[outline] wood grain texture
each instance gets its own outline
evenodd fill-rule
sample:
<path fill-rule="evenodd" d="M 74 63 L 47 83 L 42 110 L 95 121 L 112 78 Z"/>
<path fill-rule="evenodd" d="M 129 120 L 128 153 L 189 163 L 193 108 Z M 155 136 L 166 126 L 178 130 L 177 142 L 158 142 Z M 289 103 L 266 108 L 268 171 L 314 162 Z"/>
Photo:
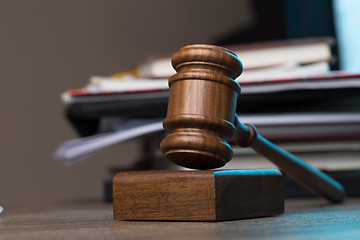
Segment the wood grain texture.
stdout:
<path fill-rule="evenodd" d="M 210 221 L 215 219 L 215 185 L 212 171 L 201 171 L 197 172 L 191 171 L 151 171 L 147 172 L 129 172 L 119 173 L 114 177 L 113 184 L 113 193 L 114 219 L 135 220 L 167 220 Z"/>
<path fill-rule="evenodd" d="M 165 220 L 188 221 L 220 221 L 269 216 L 283 213 L 284 207 L 282 174 L 276 170 L 266 169 L 268 170 L 233 170 L 211 171 L 160 171 L 138 172 L 125 172 L 119 173 L 114 177 L 113 184 L 113 193 L 114 219 L 131 220 Z"/>
<path fill-rule="evenodd" d="M 170 133 L 162 142 L 160 147 L 167 159 L 179 165 L 190 168 L 197 169 L 208 169 L 220 167 L 230 160 L 233 153 L 231 148 L 227 143 L 225 139 L 231 138 L 235 133 L 234 121 L 237 96 L 240 92 L 240 85 L 233 80 L 242 72 L 242 67 L 241 63 L 234 53 L 224 48 L 207 45 L 190 45 L 182 48 L 172 57 L 172 64 L 178 73 L 169 78 L 170 93 L 167 116 L 164 120 L 163 124 L 165 129 Z"/>
<path fill-rule="evenodd" d="M 240 239 L 253 240 L 325 239 L 331 240 L 335 239 L 358 240 L 360 235 L 360 198 L 348 198 L 344 204 L 338 205 L 329 204 L 317 198 L 309 199 L 286 199 L 286 213 L 280 216 L 221 222 L 181 222 L 121 221 L 113 221 L 112 204 L 105 203 L 100 200 L 70 200 L 53 203 L 45 203 L 41 201 L 36 205 L 4 205 L 4 211 L 0 215 L 0 239 L 31 240 L 49 239 L 54 240 L 73 239 L 80 240 L 84 239 L 89 240 L 112 240 L 116 239 L 151 240 L 207 240 L 211 239 L 222 240 L 236 240 Z"/>

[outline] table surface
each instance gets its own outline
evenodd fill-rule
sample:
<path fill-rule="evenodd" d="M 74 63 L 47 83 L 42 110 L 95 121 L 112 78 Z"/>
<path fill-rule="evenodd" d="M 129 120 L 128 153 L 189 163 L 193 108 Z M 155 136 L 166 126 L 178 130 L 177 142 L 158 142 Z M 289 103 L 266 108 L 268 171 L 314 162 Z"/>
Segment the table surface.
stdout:
<path fill-rule="evenodd" d="M 340 204 L 331 204 L 321 199 L 286 199 L 285 204 L 285 213 L 277 216 L 234 221 L 216 222 L 177 222 L 123 221 L 113 220 L 112 209 L 112 204 L 99 201 L 86 201 L 56 204 L 49 206 L 35 206 L 22 209 L 5 206 L 4 211 L 0 215 L 0 239 L 158 239 L 269 239 L 345 239 L 360 239 L 360 198 L 351 198 Z"/>

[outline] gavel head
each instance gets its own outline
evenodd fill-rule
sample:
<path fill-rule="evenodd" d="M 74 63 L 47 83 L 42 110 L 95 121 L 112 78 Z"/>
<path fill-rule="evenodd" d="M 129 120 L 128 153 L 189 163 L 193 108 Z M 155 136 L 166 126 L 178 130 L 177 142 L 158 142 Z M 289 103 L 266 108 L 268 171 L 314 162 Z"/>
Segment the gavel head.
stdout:
<path fill-rule="evenodd" d="M 236 130 L 234 126 L 237 97 L 240 92 L 240 85 L 233 80 L 240 75 L 242 71 L 242 64 L 235 54 L 229 50 L 221 47 L 208 45 L 196 44 L 183 47 L 173 55 L 172 64 L 177 73 L 169 79 L 170 94 L 167 115 L 163 122 L 163 126 L 169 134 L 160 144 L 160 148 L 167 159 L 181 166 L 196 169 L 209 169 L 221 167 L 227 163 L 232 157 L 233 152 L 226 140 L 234 136 Z"/>

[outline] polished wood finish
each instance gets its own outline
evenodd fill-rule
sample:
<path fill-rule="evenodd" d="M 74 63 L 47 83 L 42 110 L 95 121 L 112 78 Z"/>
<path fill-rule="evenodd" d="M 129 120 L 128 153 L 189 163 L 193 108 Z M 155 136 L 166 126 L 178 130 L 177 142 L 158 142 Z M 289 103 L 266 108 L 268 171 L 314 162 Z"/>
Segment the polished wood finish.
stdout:
<path fill-rule="evenodd" d="M 211 171 L 159 171 L 137 172 L 125 172 L 119 173 L 114 177 L 113 184 L 113 193 L 114 219 L 131 220 L 166 220 L 189 221 L 218 221 L 270 216 L 283 213 L 284 208 L 283 191 L 283 182 L 281 173 L 277 170 L 266 169 L 264 170 L 233 170 Z"/>
<path fill-rule="evenodd" d="M 201 169 L 208 169 L 220 167 L 230 160 L 233 153 L 231 148 L 224 139 L 231 138 L 235 133 L 234 120 L 237 97 L 240 92 L 240 85 L 233 80 L 242 72 L 242 67 L 241 63 L 234 53 L 224 48 L 206 45 L 192 45 L 181 48 L 173 57 L 172 64 L 178 73 L 169 78 L 170 94 L 167 115 L 163 123 L 164 127 L 170 134 L 162 142 L 160 147 L 167 159 L 179 165 L 190 168 Z"/>
<path fill-rule="evenodd" d="M 280 149 L 260 136 L 254 127 L 249 128 L 239 122 L 235 112 L 237 97 L 240 92 L 240 87 L 234 80 L 242 71 L 242 64 L 234 53 L 224 48 L 206 45 L 192 45 L 181 48 L 173 57 L 173 66 L 178 73 L 169 79 L 170 93 L 167 116 L 163 123 L 165 129 L 170 133 L 162 142 L 160 148 L 168 160 L 185 167 L 197 169 L 210 169 L 220 167 L 226 164 L 232 157 L 232 149 L 226 141 L 236 134 L 237 143 L 243 147 L 251 147 L 275 163 L 283 171 L 302 185 L 313 192 L 320 195 L 333 202 L 342 202 L 345 196 L 345 190 L 339 183 L 287 152 Z"/>
<path fill-rule="evenodd" d="M 113 180 L 113 193 L 114 219 L 135 220 L 186 220 L 190 221 L 215 219 L 215 204 L 214 179 L 211 171 L 201 171 L 197 172 L 189 171 L 170 172 L 164 171 L 144 171 L 140 172 L 121 172 L 116 175 Z"/>

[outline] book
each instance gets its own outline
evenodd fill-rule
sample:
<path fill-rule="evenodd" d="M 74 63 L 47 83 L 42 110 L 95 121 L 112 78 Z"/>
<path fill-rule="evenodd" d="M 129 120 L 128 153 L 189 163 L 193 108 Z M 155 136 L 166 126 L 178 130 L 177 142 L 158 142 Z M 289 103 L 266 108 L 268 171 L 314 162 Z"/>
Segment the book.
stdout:
<path fill-rule="evenodd" d="M 236 112 L 242 114 L 262 113 L 266 114 L 316 112 L 320 113 L 325 112 L 359 112 L 360 108 L 360 74 L 354 73 L 332 72 L 325 75 L 317 75 L 306 78 L 290 78 L 274 79 L 263 82 L 250 82 L 242 84 L 242 91 L 238 98 L 238 102 L 236 108 Z M 63 95 L 65 113 L 67 118 L 81 136 L 87 136 L 92 135 L 98 132 L 98 126 L 102 119 L 107 116 L 113 116 L 119 118 L 129 119 L 140 118 L 165 118 L 166 116 L 169 93 L 168 87 L 165 89 L 146 89 L 139 91 L 89 91 L 89 89 L 78 89 L 66 91 Z"/>
<path fill-rule="evenodd" d="M 73 101 L 72 97 L 75 96 L 101 94 L 126 93 L 149 92 L 168 90 L 168 79 L 158 79 L 155 81 L 152 79 L 139 79 L 130 73 L 125 73 L 123 74 L 115 74 L 115 76 L 91 76 L 86 87 L 79 89 L 71 89 L 65 92 L 62 97 L 65 103 Z M 327 65 L 322 62 L 318 63 L 312 64 L 305 66 L 294 66 L 293 64 L 286 70 L 282 67 L 262 70 L 257 72 L 247 72 L 242 74 L 236 81 L 242 84 L 271 81 L 275 80 L 280 81 L 287 81 L 295 76 L 298 78 L 309 78 L 315 75 L 325 75 L 329 74 L 329 69 Z"/>
<path fill-rule="evenodd" d="M 147 79 L 130 81 L 119 81 L 104 77 L 96 77 L 91 79 L 87 87 L 79 89 L 72 89 L 65 91 L 62 95 L 62 101 L 67 104 L 75 103 L 112 101 L 119 100 L 119 101 L 128 99 L 130 100 L 139 99 L 143 100 L 153 98 L 160 98 L 168 96 L 168 80 L 164 79 L 155 81 Z M 333 71 L 323 74 L 313 74 L 302 76 L 291 77 L 287 76 L 279 77 L 268 77 L 264 76 L 253 80 L 249 79 L 244 82 L 241 76 L 235 80 L 242 86 L 241 95 L 271 93 L 299 90 L 339 89 L 352 88 L 360 88 L 360 73 L 348 73 L 340 71 Z"/>
<path fill-rule="evenodd" d="M 148 91 L 166 89 L 168 88 L 168 78 L 153 80 L 154 79 L 137 78 L 130 74 L 127 75 L 122 75 L 118 78 L 112 76 L 108 77 L 104 76 L 91 76 L 86 87 L 89 91 L 97 92 L 112 91 L 125 91 L 129 92 L 140 91 Z M 294 64 L 284 64 L 280 66 L 253 71 L 249 71 L 243 72 L 241 76 L 236 81 L 243 84 L 247 83 L 271 81 L 273 79 L 286 79 L 295 77 L 300 78 L 300 77 L 304 78 L 315 75 L 324 75 L 329 73 L 329 67 L 327 63 L 319 62 L 320 63 L 309 64 L 305 66 L 301 66 Z"/>
<path fill-rule="evenodd" d="M 360 194 L 359 188 L 360 178 L 360 143 L 359 139 L 354 141 L 335 141 L 331 142 L 327 141 L 316 141 L 289 143 L 283 143 L 277 144 L 282 148 L 298 157 L 312 166 L 324 172 L 342 184 L 345 189 L 348 196 L 359 196 Z M 223 169 L 271 169 L 278 167 L 263 156 L 256 154 L 251 148 L 244 148 L 234 147 L 234 156 Z M 284 175 L 284 193 L 286 197 L 314 197 L 314 194 L 305 189 L 285 174 Z"/>
<path fill-rule="evenodd" d="M 269 42 L 265 42 L 233 45 L 225 47 L 233 51 L 239 58 L 243 64 L 244 72 L 255 72 L 262 69 L 282 68 L 287 69 L 289 64 L 304 65 L 321 62 L 330 62 L 334 59 L 331 51 L 331 47 L 334 43 L 333 39 L 329 37 L 324 37 L 320 38 L 313 38 L 289 40 L 281 40 Z M 156 79 L 167 78 L 176 73 L 171 64 L 171 54 L 163 54 L 150 56 L 137 64 L 135 66 L 133 70 L 137 78 L 152 78 Z"/>
<path fill-rule="evenodd" d="M 316 168 L 326 171 L 339 171 L 360 170 L 360 140 L 349 140 L 347 141 L 313 141 L 290 143 L 278 143 L 278 146 L 295 155 Z M 277 168 L 275 164 L 274 164 L 263 156 L 260 155 L 250 148 L 241 148 L 236 146 L 233 148 L 234 154 L 233 159 L 223 168 L 230 169 L 236 169 L 273 168 Z"/>
<path fill-rule="evenodd" d="M 272 141 L 278 142 L 325 141 L 356 140 L 360 140 L 360 113 L 326 113 L 320 114 L 306 113 L 300 114 L 256 114 L 238 115 L 241 122 L 254 124 L 262 136 Z M 145 136 L 152 133 L 158 133 L 163 132 L 162 120 L 150 119 L 143 119 L 139 120 L 129 119 L 125 121 L 119 118 L 119 121 L 112 121 L 113 126 L 108 126 L 112 131 L 65 142 L 58 149 L 55 154 L 55 158 L 62 164 L 72 164 L 90 155 L 119 143 L 133 139 Z"/>

